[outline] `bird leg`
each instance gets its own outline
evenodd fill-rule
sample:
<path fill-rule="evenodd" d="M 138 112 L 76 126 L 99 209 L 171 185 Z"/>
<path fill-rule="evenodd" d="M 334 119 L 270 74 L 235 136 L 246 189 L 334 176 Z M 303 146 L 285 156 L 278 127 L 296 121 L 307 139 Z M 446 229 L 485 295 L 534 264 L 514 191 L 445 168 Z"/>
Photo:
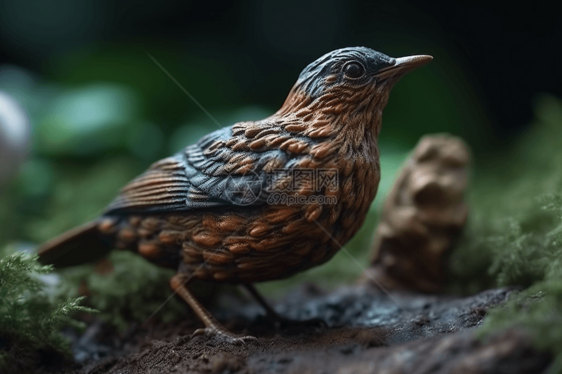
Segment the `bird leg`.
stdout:
<path fill-rule="evenodd" d="M 269 305 L 252 284 L 244 284 L 244 286 L 256 301 L 263 307 L 266 312 L 266 318 L 275 324 L 276 328 L 295 327 L 327 327 L 326 322 L 321 319 L 316 318 L 308 320 L 300 321 L 292 320 L 281 316 Z"/>
<path fill-rule="evenodd" d="M 176 274 L 170 280 L 170 286 L 192 309 L 200 320 L 204 323 L 205 327 L 198 329 L 193 333 L 192 338 L 196 336 L 203 335 L 210 337 L 215 337 L 228 343 L 241 344 L 245 345 L 245 341 L 250 340 L 257 340 L 254 336 L 248 336 L 238 337 L 230 332 L 219 323 L 209 312 L 193 295 L 187 287 L 187 282 L 183 276 Z"/>

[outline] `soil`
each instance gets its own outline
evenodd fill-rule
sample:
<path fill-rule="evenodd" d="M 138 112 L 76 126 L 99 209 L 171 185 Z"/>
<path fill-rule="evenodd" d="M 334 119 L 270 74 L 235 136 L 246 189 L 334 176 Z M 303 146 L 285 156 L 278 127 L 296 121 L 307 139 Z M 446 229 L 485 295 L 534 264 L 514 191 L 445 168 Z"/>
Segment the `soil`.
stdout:
<path fill-rule="evenodd" d="M 133 326 L 124 333 L 117 332 L 99 320 L 92 322 L 83 335 L 72 335 L 74 363 L 44 363 L 40 370 L 44 373 L 116 374 L 143 373 L 423 373 L 540 373 L 547 369 L 551 359 L 549 354 L 538 352 L 531 347 L 528 337 L 521 331 L 508 331 L 484 341 L 476 338 L 473 332 L 482 322 L 488 308 L 505 302 L 513 289 L 489 290 L 470 297 L 459 297 L 405 293 L 386 294 L 366 286 L 350 286 L 327 294 L 312 286 L 304 286 L 290 294 L 274 308 L 285 317 L 298 320 L 323 319 L 328 326 L 299 323 L 279 330 L 263 317 L 259 305 L 244 305 L 228 299 L 229 308 L 223 307 L 213 312 L 228 328 L 237 334 L 252 335 L 258 338 L 243 345 L 227 344 L 219 339 L 200 336 L 190 339 L 191 333 L 200 326 L 194 318 L 188 318 L 180 323 L 166 324 L 153 319 L 147 323 Z"/>

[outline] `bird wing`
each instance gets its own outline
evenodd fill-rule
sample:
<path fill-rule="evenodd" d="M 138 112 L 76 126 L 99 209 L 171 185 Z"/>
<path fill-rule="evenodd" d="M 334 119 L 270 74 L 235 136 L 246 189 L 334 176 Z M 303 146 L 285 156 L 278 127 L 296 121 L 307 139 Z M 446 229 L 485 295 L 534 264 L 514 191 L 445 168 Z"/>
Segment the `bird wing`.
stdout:
<path fill-rule="evenodd" d="M 268 176 L 264 168 L 272 162 L 281 167 L 287 164 L 287 153 L 277 149 L 258 152 L 251 150 L 246 144 L 250 141 L 244 138 L 244 133 L 239 131 L 233 137 L 233 127 L 227 127 L 211 133 L 174 156 L 156 162 L 144 173 L 125 186 L 115 200 L 108 207 L 105 213 L 124 212 L 173 212 L 188 211 L 193 209 L 229 205 L 252 205 L 263 204 L 267 198 L 266 185 Z"/>

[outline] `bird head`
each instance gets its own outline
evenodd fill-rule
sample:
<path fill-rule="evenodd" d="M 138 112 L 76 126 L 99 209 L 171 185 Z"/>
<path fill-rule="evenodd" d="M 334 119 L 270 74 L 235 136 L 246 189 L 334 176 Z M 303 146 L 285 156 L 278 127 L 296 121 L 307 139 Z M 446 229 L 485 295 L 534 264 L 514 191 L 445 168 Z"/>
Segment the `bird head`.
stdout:
<path fill-rule="evenodd" d="M 344 135 L 350 131 L 360 136 L 366 132 L 378 135 L 382 111 L 386 105 L 390 91 L 394 85 L 404 74 L 432 60 L 432 56 L 424 55 L 394 58 L 366 47 L 352 47 L 335 50 L 326 54 L 310 64 L 303 70 L 281 109 L 278 113 L 284 115 L 308 116 L 312 123 L 306 135 L 323 137 L 340 133 Z M 319 123 L 330 123 L 321 129 Z"/>

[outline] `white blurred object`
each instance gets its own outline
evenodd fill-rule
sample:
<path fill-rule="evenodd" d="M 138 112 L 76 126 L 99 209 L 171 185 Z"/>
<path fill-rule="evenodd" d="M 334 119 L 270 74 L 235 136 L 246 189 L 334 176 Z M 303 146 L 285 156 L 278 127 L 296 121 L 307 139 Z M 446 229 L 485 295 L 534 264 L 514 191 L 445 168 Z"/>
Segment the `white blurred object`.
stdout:
<path fill-rule="evenodd" d="M 20 105 L 10 96 L 0 90 L 0 186 L 5 185 L 15 174 L 25 159 L 27 153 L 30 134 L 30 123 L 29 118 Z"/>

